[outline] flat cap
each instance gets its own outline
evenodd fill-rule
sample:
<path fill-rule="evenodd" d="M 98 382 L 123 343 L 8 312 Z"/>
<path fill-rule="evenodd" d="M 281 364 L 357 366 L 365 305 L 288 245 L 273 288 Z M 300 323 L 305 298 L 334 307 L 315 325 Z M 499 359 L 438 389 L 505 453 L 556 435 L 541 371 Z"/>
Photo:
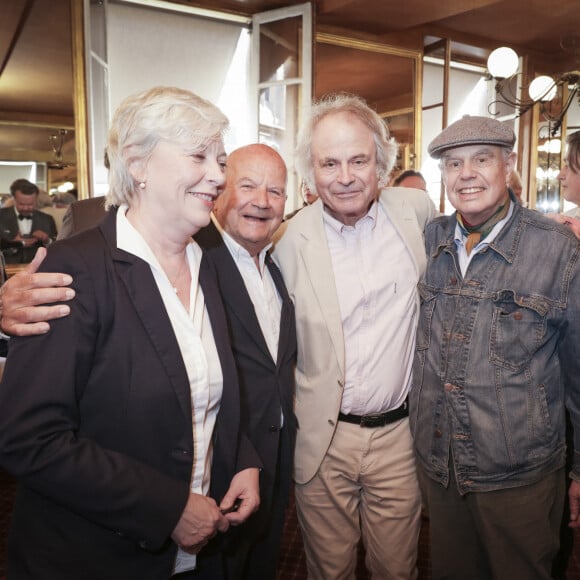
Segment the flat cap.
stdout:
<path fill-rule="evenodd" d="M 516 138 L 513 129 L 507 124 L 488 117 L 464 115 L 464 117 L 448 126 L 429 144 L 428 151 L 431 156 L 436 159 L 440 158 L 444 151 L 452 148 L 472 145 L 485 144 L 513 148 Z"/>

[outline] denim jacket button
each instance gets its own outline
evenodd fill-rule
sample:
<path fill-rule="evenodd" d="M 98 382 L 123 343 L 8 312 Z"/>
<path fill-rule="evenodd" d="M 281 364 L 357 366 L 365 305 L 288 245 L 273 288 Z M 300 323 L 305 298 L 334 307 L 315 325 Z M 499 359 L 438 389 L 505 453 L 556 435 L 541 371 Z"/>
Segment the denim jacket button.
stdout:
<path fill-rule="evenodd" d="M 436 429 L 434 433 L 434 435 L 436 438 L 440 438 L 442 437 L 442 433 L 441 430 L 437 429 Z"/>
<path fill-rule="evenodd" d="M 456 285 L 457 283 L 457 279 L 456 277 L 452 277 L 450 280 L 450 284 L 452 285 Z"/>
<path fill-rule="evenodd" d="M 454 385 L 451 383 L 445 383 L 444 386 L 444 390 L 448 392 L 452 391 L 454 389 Z"/>
<path fill-rule="evenodd" d="M 521 312 L 515 312 L 513 316 L 514 319 L 518 321 L 522 320 L 523 317 Z"/>

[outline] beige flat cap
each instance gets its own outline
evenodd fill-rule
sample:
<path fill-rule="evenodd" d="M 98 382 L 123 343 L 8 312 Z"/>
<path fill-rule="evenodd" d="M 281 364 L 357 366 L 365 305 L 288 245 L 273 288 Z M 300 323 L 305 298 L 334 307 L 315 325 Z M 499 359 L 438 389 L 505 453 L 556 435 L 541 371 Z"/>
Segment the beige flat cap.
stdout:
<path fill-rule="evenodd" d="M 452 148 L 471 145 L 484 144 L 513 148 L 516 138 L 512 128 L 507 124 L 488 117 L 464 115 L 464 117 L 448 126 L 429 144 L 428 151 L 431 156 L 436 159 L 440 158 L 444 151 Z"/>

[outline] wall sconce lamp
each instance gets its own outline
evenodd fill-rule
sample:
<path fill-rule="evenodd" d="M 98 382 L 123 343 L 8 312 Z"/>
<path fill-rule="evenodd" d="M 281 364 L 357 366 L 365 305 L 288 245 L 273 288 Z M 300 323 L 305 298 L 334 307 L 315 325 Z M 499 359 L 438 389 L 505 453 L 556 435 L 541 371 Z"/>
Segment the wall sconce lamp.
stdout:
<path fill-rule="evenodd" d="M 577 95 L 580 100 L 580 71 L 576 70 L 564 73 L 555 79 L 544 75 L 536 77 L 527 87 L 523 86 L 521 90 L 528 89 L 528 97 L 519 96 L 510 92 L 507 88 L 512 83 L 506 82 L 518 77 L 519 57 L 513 49 L 506 47 L 501 47 L 494 50 L 489 56 L 487 63 L 489 78 L 495 81 L 495 87 L 498 97 L 490 106 L 497 102 L 502 103 L 514 108 L 518 117 L 525 113 L 538 103 L 542 103 L 541 112 L 545 119 L 550 122 L 552 135 L 557 135 L 567 112 Z M 568 93 L 566 101 L 560 106 L 551 107 L 551 103 L 562 86 L 568 86 Z"/>

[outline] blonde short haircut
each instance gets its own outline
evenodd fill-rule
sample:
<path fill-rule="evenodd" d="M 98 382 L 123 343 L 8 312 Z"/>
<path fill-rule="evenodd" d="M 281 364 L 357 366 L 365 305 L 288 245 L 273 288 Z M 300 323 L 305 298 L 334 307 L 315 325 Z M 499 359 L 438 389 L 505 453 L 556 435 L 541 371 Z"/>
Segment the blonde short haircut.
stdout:
<path fill-rule="evenodd" d="M 107 156 L 110 164 L 109 177 L 109 189 L 106 202 L 106 206 L 125 204 L 130 205 L 139 186 L 130 171 L 132 164 L 139 161 L 146 162 L 157 144 L 162 141 L 180 145 L 187 151 L 192 153 L 205 149 L 212 143 L 222 139 L 225 131 L 228 127 L 228 119 L 216 106 L 189 91 L 174 87 L 155 87 L 148 90 L 129 96 L 120 104 L 115 113 L 108 132 Z"/>
<path fill-rule="evenodd" d="M 396 161 L 397 145 L 394 138 L 390 137 L 387 125 L 376 112 L 369 107 L 363 99 L 357 96 L 345 93 L 339 93 L 326 96 L 312 106 L 308 117 L 299 132 L 295 163 L 297 171 L 312 192 L 316 192 L 311 144 L 313 132 L 320 121 L 328 115 L 343 113 L 352 114 L 368 127 L 372 133 L 376 146 L 376 158 L 379 181 L 385 183 Z"/>

